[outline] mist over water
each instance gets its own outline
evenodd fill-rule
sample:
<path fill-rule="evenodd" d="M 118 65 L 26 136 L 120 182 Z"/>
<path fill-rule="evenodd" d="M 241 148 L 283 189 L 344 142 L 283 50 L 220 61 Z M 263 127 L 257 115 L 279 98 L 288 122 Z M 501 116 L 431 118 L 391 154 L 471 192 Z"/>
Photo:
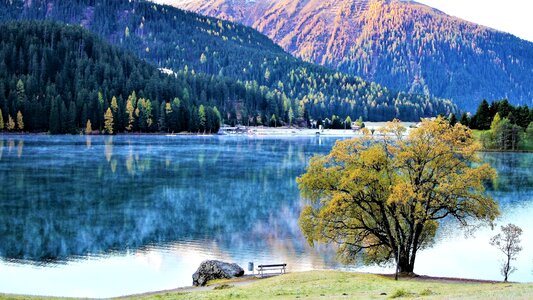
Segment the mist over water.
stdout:
<path fill-rule="evenodd" d="M 298 138 L 257 137 L 73 136 L 7 136 L 0 136 L 0 271 L 0 292 L 64 296 L 107 297 L 174 288 L 191 284 L 191 276 L 202 260 L 212 258 L 236 262 L 245 268 L 250 260 L 256 263 L 288 263 L 289 271 L 337 268 L 376 271 L 391 271 L 376 267 L 341 266 L 336 262 L 333 248 L 325 246 L 310 248 L 301 235 L 297 222 L 301 206 L 295 178 L 303 173 L 310 158 L 315 154 L 324 154 L 330 150 L 337 138 L 302 137 Z M 488 189 L 501 204 L 503 214 L 501 223 L 510 221 L 524 228 L 523 243 L 524 249 L 518 262 L 519 271 L 511 276 L 511 280 L 533 281 L 533 241 L 530 237 L 533 224 L 529 217 L 533 214 L 533 154 L 492 154 L 483 154 L 483 158 L 498 170 L 500 178 Z M 487 244 L 494 232 L 487 229 L 479 231 L 474 238 L 464 239 L 463 234 L 444 226 L 435 247 L 420 253 L 415 271 L 420 274 L 491 279 L 499 279 L 498 252 Z"/>

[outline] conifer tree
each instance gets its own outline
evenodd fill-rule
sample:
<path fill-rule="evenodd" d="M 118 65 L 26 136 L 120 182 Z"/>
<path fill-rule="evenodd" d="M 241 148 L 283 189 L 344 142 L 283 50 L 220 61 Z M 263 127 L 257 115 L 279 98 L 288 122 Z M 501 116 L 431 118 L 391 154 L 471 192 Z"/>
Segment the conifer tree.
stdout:
<path fill-rule="evenodd" d="M 76 110 L 77 112 L 76 106 L 74 101 L 71 101 L 67 112 L 67 126 L 65 130 L 63 131 L 66 133 L 76 134 L 76 133 L 78 129 L 76 123 Z"/>
<path fill-rule="evenodd" d="M 4 130 L 4 126 L 5 128 L 3 117 L 2 111 L 0 108 L 0 131 Z"/>
<path fill-rule="evenodd" d="M 114 96 L 112 97 L 111 106 L 112 112 L 115 114 L 116 113 L 118 109 L 118 105 L 116 96 Z"/>
<path fill-rule="evenodd" d="M 454 113 L 450 113 L 449 118 L 448 116 L 448 120 L 451 126 L 455 126 L 456 122 L 457 124 L 457 119 Z"/>
<path fill-rule="evenodd" d="M 12 115 L 8 115 L 8 119 L 7 128 L 8 131 L 13 131 L 15 128 L 15 123 L 12 117 L 10 116 Z"/>
<path fill-rule="evenodd" d="M 20 110 L 19 112 L 18 110 L 17 115 L 17 128 L 18 130 L 23 131 L 24 129 L 24 125 L 23 116 Z"/>
<path fill-rule="evenodd" d="M 289 110 L 288 114 L 289 122 L 289 126 L 292 126 L 293 125 L 294 117 L 294 113 L 292 107 L 290 107 Z"/>
<path fill-rule="evenodd" d="M 204 105 L 200 105 L 199 110 L 198 108 L 199 124 L 200 128 L 199 129 L 205 133 L 206 129 L 207 121 L 206 111 Z"/>
<path fill-rule="evenodd" d="M 135 98 L 135 91 L 128 99 L 126 105 L 126 115 L 127 121 L 126 130 L 131 132 L 134 128 L 135 116 L 135 110 L 133 104 L 133 102 Z"/>
<path fill-rule="evenodd" d="M 484 99 L 478 108 L 476 114 L 476 124 L 477 129 L 484 130 L 489 129 L 492 121 L 492 119 L 488 102 Z"/>
<path fill-rule="evenodd" d="M 112 135 L 114 132 L 114 121 L 113 114 L 111 108 L 108 108 L 104 116 L 104 126 L 106 133 Z"/>
<path fill-rule="evenodd" d="M 460 123 L 465 126 L 469 126 L 470 125 L 469 118 L 467 113 L 463 113 L 459 122 Z"/>
<path fill-rule="evenodd" d="M 86 125 L 85 133 L 86 135 L 90 135 L 92 132 L 92 125 L 90 119 L 88 119 Z"/>
<path fill-rule="evenodd" d="M 66 106 L 64 101 L 60 101 L 60 107 L 59 111 L 60 115 L 60 131 L 61 133 L 65 133 L 68 132 L 69 128 L 68 115 L 68 110 Z"/>
<path fill-rule="evenodd" d="M 58 102 L 62 100 L 57 96 L 52 100 L 49 118 L 49 129 L 50 133 L 55 134 L 56 134 L 60 133 L 61 129 L 60 122 L 60 116 Z"/>
<path fill-rule="evenodd" d="M 346 118 L 344 122 L 345 126 L 344 124 L 345 129 L 351 129 L 352 120 L 350 116 L 346 117 Z"/>
<path fill-rule="evenodd" d="M 159 131 L 163 131 L 163 132 L 168 130 L 167 121 L 167 117 L 166 106 L 170 104 L 163 102 L 160 106 L 160 111 L 159 115 L 158 122 Z"/>
<path fill-rule="evenodd" d="M 17 82 L 16 86 L 17 102 L 17 108 L 22 108 L 26 99 L 26 94 L 24 85 L 23 81 L 19 79 Z"/>

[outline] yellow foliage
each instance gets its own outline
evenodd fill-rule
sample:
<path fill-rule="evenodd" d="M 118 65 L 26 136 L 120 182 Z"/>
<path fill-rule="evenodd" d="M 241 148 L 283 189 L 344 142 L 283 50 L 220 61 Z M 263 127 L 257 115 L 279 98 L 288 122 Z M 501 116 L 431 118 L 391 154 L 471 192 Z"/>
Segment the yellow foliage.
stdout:
<path fill-rule="evenodd" d="M 108 134 L 112 135 L 114 132 L 114 121 L 113 114 L 111 110 L 111 108 L 108 108 L 104 116 L 104 128 L 107 134 Z"/>
<path fill-rule="evenodd" d="M 15 123 L 12 117 L 10 116 L 12 115 L 8 115 L 7 130 L 9 131 L 13 131 L 15 128 Z"/>
<path fill-rule="evenodd" d="M 85 132 L 85 134 L 90 135 L 92 132 L 92 125 L 90 120 L 87 120 Z"/>
<path fill-rule="evenodd" d="M 21 131 L 24 129 L 24 125 L 23 116 L 21 112 L 19 110 L 17 113 L 17 129 Z"/>
<path fill-rule="evenodd" d="M 330 154 L 313 158 L 305 174 L 297 179 L 302 197 L 311 201 L 302 212 L 300 226 L 309 241 L 335 243 L 339 245 L 338 252 L 341 259 L 350 261 L 356 258 L 358 253 L 362 253 L 366 262 L 386 262 L 400 255 L 400 267 L 403 271 L 412 272 L 417 251 L 431 245 L 441 220 L 448 217 L 457 219 L 463 225 L 478 221 L 491 224 L 500 212 L 494 200 L 484 193 L 483 181 L 495 178 L 496 172 L 487 164 L 475 166 L 473 162 L 479 162 L 477 155 L 480 145 L 475 142 L 470 129 L 458 124 L 452 127 L 445 119 L 439 118 L 433 121 L 425 120 L 419 128 L 413 130 L 408 134 L 398 121 L 387 124 L 378 137 L 367 135 L 361 138 L 337 142 Z"/>

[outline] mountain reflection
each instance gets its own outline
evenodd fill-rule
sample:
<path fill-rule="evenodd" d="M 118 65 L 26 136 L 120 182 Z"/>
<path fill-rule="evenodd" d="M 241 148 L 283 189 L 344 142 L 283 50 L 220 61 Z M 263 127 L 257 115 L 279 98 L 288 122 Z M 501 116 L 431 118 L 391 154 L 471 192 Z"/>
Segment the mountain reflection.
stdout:
<path fill-rule="evenodd" d="M 122 253 L 151 248 L 182 249 L 192 246 L 219 253 L 219 257 L 238 256 L 242 259 L 279 257 L 295 266 L 302 265 L 299 259 L 305 259 L 316 268 L 335 265 L 331 249 L 317 251 L 318 255 L 297 255 L 311 252 L 300 232 L 297 222 L 300 211 L 299 195 L 295 178 L 304 172 L 306 164 L 313 154 L 329 152 L 336 139 L 330 138 L 182 137 L 146 136 L 0 136 L 0 178 L 2 185 L 0 192 L 0 258 L 35 264 L 54 262 L 59 263 L 89 256 Z M 489 190 L 504 207 L 532 201 L 533 179 L 530 175 L 533 162 L 533 154 L 491 153 L 482 155 L 483 159 L 495 167 L 500 175 L 498 181 L 489 186 Z"/>
<path fill-rule="evenodd" d="M 129 251 L 151 246 L 162 247 L 186 241 L 210 241 L 225 250 L 237 251 L 241 248 L 260 253 L 271 251 L 282 252 L 303 252 L 307 246 L 298 229 L 297 220 L 300 210 L 299 196 L 294 179 L 303 172 L 307 161 L 313 153 L 329 151 L 334 139 L 328 147 L 319 147 L 317 139 L 263 139 L 204 137 L 121 136 L 107 137 L 8 136 L 0 138 L 0 179 L 4 183 L 0 195 L 0 256 L 6 259 L 33 263 L 60 262 L 79 257 Z M 4 144 L 8 145 L 8 151 L 3 151 Z"/>

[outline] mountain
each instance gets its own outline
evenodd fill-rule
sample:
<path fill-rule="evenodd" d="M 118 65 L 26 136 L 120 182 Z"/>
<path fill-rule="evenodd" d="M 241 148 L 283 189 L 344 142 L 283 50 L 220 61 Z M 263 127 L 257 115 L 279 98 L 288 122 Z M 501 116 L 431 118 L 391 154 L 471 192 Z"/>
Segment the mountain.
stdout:
<path fill-rule="evenodd" d="M 193 97 L 203 103 L 211 103 L 219 108 L 225 123 L 266 124 L 273 118 L 280 121 L 274 124 L 293 123 L 301 124 L 312 119 L 333 118 L 333 114 L 342 118 L 349 116 L 353 119 L 361 117 L 365 120 L 382 121 L 397 118 L 414 121 L 424 117 L 455 112 L 457 108 L 449 101 L 425 95 L 413 95 L 388 89 L 380 85 L 296 59 L 257 31 L 248 27 L 145 1 L 125 0 L 74 0 L 70 1 L 36 0 L 29 1 L 16 0 L 0 2 L 0 21 L 37 19 L 42 20 L 52 20 L 81 25 L 114 45 L 126 50 L 158 67 L 188 74 L 208 74 L 214 76 L 212 85 L 191 84 L 198 93 Z M 223 79 L 235 82 L 228 88 L 215 85 Z M 234 93 L 241 93 L 244 97 L 235 97 Z"/>
<path fill-rule="evenodd" d="M 516 104 L 533 104 L 533 43 L 522 40 L 514 36 L 456 18 L 432 8 L 412 1 L 359 0 L 158 0 L 203 14 L 239 22 L 257 29 L 268 36 L 290 53 L 307 61 L 320 64 L 385 85 L 393 89 L 433 95 L 454 100 L 462 108 L 473 111 L 482 98 L 494 99 L 505 98 Z"/>

